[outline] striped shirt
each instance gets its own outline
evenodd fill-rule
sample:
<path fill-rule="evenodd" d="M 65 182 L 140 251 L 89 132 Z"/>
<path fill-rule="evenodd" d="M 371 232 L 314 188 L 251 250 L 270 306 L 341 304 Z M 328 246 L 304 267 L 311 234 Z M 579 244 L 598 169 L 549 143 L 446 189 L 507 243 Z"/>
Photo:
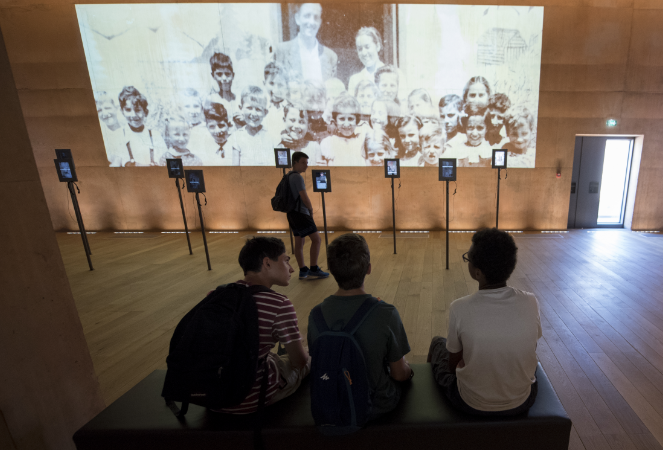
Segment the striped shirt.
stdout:
<path fill-rule="evenodd" d="M 254 295 L 258 312 L 259 330 L 260 335 L 259 344 L 259 360 L 269 355 L 271 350 L 276 343 L 287 344 L 294 341 L 301 340 L 296 313 L 291 301 L 285 296 L 271 290 L 266 292 L 261 292 Z M 233 407 L 221 409 L 221 412 L 236 414 L 248 414 L 257 411 L 260 389 L 264 370 L 262 364 L 257 372 L 255 382 L 249 394 L 241 404 Z M 278 390 L 280 382 L 276 362 L 276 355 L 271 354 L 267 359 L 268 374 L 268 385 L 265 404 L 269 404 L 270 400 Z M 249 286 L 247 282 L 240 280 L 238 284 Z"/>

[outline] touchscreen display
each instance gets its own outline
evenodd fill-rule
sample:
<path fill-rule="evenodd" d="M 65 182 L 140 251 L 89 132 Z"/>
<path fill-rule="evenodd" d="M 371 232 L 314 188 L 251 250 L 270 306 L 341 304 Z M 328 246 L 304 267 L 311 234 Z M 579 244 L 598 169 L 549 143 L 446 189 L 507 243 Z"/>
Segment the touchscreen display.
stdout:
<path fill-rule="evenodd" d="M 321 172 L 317 175 L 316 180 L 316 188 L 319 190 L 326 190 L 327 188 L 327 178 L 325 172 Z"/>
<path fill-rule="evenodd" d="M 71 169 L 69 162 L 62 161 L 60 162 L 59 163 L 60 171 L 62 178 L 68 179 L 72 179 L 73 177 Z"/>
<path fill-rule="evenodd" d="M 398 173 L 398 162 L 396 161 L 387 161 L 387 174 L 391 176 L 396 176 Z"/>

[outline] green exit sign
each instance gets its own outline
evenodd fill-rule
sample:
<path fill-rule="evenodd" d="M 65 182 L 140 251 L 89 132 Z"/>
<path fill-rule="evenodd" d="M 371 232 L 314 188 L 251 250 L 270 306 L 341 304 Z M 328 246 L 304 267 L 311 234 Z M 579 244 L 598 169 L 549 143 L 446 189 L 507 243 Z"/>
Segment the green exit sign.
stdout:
<path fill-rule="evenodd" d="M 613 127 L 617 125 L 617 121 L 614 119 L 609 119 L 606 121 L 606 125 L 609 127 Z"/>

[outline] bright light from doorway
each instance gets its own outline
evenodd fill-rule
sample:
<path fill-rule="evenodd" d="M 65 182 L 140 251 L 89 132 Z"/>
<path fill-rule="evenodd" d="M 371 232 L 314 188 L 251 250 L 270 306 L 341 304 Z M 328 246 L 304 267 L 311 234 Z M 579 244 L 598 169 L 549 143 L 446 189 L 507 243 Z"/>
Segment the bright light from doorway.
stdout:
<path fill-rule="evenodd" d="M 606 143 L 602 179 L 602 185 L 600 191 L 599 210 L 597 224 L 621 224 L 623 221 L 623 215 L 625 199 L 632 140 L 628 139 L 608 139 Z"/>

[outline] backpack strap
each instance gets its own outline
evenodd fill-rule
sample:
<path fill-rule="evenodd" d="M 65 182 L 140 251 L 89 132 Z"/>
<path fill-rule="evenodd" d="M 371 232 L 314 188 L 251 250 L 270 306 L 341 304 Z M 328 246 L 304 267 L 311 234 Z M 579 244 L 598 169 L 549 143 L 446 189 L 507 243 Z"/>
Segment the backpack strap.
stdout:
<path fill-rule="evenodd" d="M 290 181 L 289 179 L 292 174 L 297 172 L 292 171 L 285 175 L 287 179 L 288 188 L 287 192 L 288 192 L 290 196 L 293 196 L 292 191 L 290 185 Z M 301 211 L 301 204 L 302 204 L 301 200 L 301 196 L 300 194 L 295 201 L 296 206 L 295 207 L 294 211 L 302 212 Z"/>
<path fill-rule="evenodd" d="M 321 306 L 317 304 L 311 311 L 311 316 L 314 322 L 319 333 L 331 331 L 327 325 L 321 310 Z"/>
<path fill-rule="evenodd" d="M 379 305 L 380 301 L 376 297 L 371 297 L 366 299 L 349 321 L 344 328 L 343 331 L 353 335 L 358 329 L 375 308 Z"/>

